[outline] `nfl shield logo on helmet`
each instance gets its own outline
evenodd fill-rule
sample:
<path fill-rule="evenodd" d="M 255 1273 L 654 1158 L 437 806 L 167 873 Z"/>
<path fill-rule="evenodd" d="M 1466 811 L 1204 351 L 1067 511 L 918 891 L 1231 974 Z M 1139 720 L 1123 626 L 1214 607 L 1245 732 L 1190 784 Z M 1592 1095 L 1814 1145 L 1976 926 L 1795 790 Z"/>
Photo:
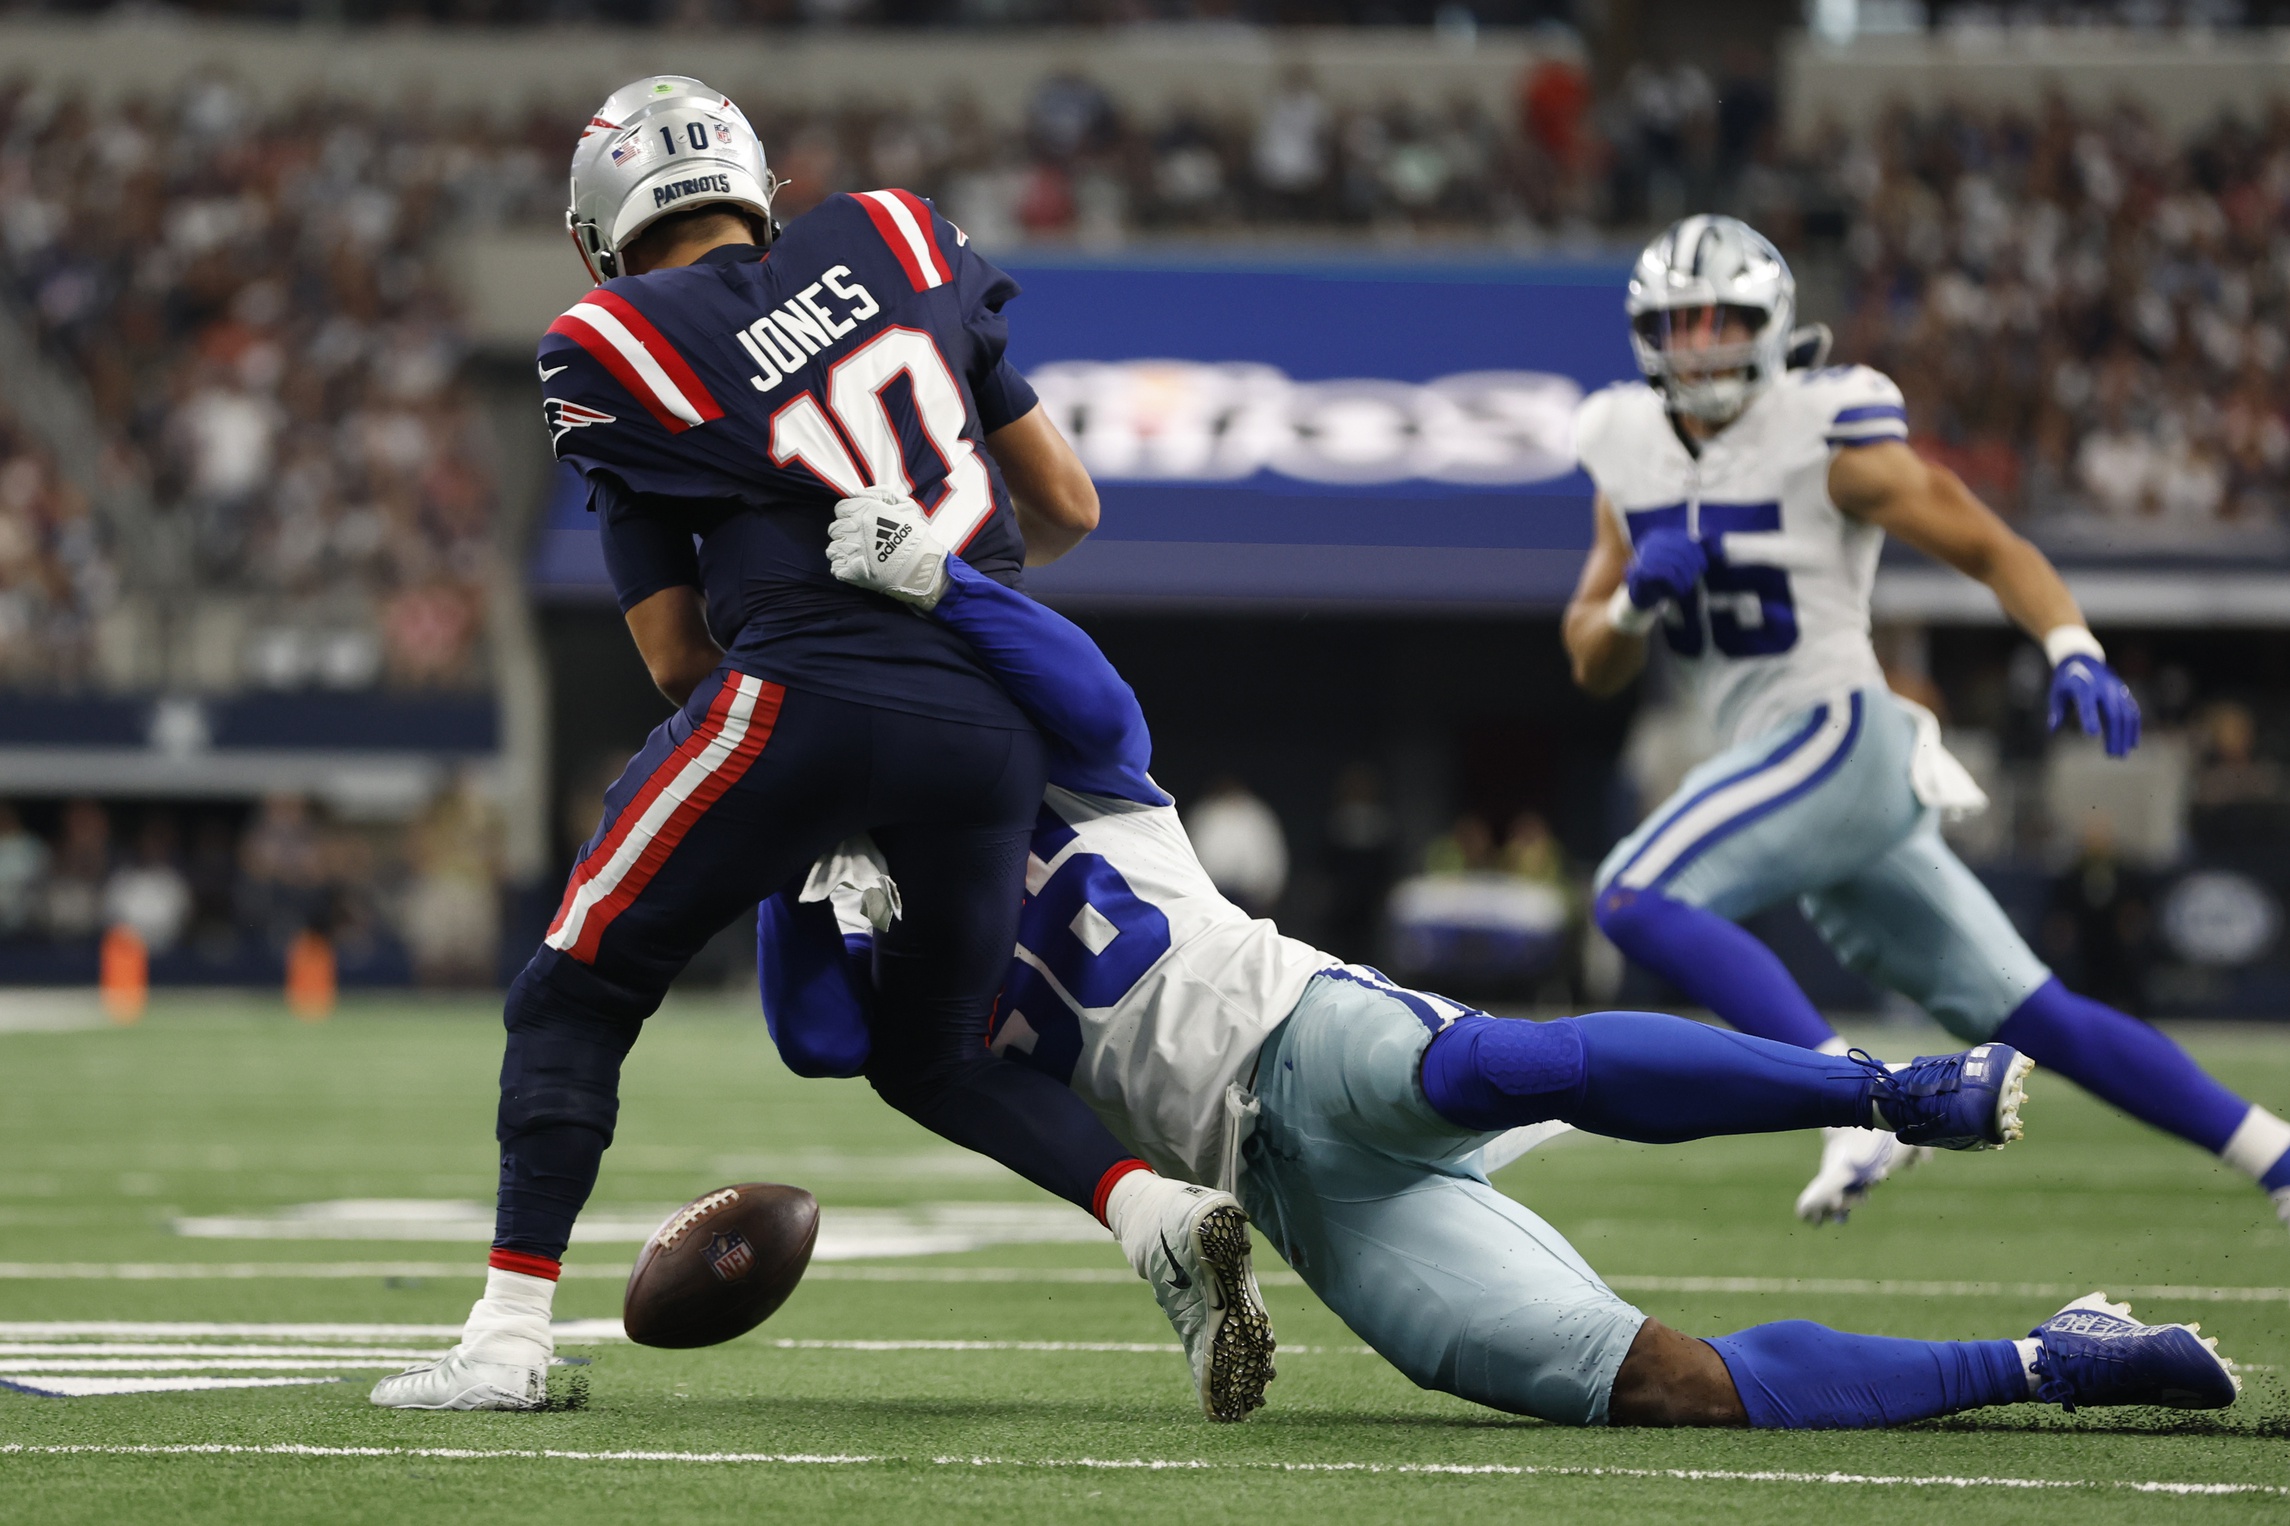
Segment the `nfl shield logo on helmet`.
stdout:
<path fill-rule="evenodd" d="M 737 1280 L 751 1270 L 755 1261 L 754 1253 L 748 1240 L 737 1232 L 722 1231 L 715 1234 L 702 1252 L 711 1270 L 719 1279 L 727 1282 Z"/>
<path fill-rule="evenodd" d="M 721 146 L 728 147 L 732 144 L 733 136 L 730 128 L 726 123 L 717 122 L 712 125 L 717 143 Z"/>

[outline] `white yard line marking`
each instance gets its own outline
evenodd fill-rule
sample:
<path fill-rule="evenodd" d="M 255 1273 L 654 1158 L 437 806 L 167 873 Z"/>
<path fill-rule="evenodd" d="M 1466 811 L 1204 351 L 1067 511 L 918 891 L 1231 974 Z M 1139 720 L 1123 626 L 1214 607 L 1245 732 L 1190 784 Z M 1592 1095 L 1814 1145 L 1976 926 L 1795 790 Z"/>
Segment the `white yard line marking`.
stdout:
<path fill-rule="evenodd" d="M 2104 1283 L 2111 1297 L 2223 1303 L 2290 1303 L 2290 1288 L 2175 1285 L 2121 1285 L 2106 1281 L 2064 1283 L 1858 1279 L 1622 1275 L 1604 1279 L 1615 1291 L 1693 1294 L 1781 1294 L 1944 1298 L 1953 1297 L 2076 1298 Z"/>
<path fill-rule="evenodd" d="M 1089 1213 L 1067 1204 L 1038 1202 L 948 1202 L 897 1208 L 826 1208 L 813 1257 L 818 1262 L 960 1253 L 1009 1244 L 1106 1242 L 1106 1231 Z M 343 1199 L 301 1204 L 255 1214 L 176 1217 L 172 1222 L 176 1235 L 210 1240 L 460 1242 L 489 1246 L 495 1231 L 494 1206 L 478 1201 L 413 1199 Z M 666 1206 L 598 1205 L 582 1216 L 571 1233 L 574 1245 L 643 1244 L 676 1208 Z"/>
<path fill-rule="evenodd" d="M 101 1005 L 99 996 L 93 990 L 0 991 L 0 1034 L 63 1032 L 114 1027 Z"/>
<path fill-rule="evenodd" d="M 778 1339 L 767 1344 L 782 1350 L 839 1350 L 869 1352 L 917 1351 L 982 1352 L 1059 1352 L 1163 1354 L 1183 1352 L 1179 1343 L 930 1339 Z M 1375 1355 L 1373 1349 L 1364 1345 L 1315 1346 L 1281 1344 L 1278 1348 L 1281 1355 L 1312 1354 Z"/>
<path fill-rule="evenodd" d="M 34 1341 L 81 1338 L 156 1339 L 246 1338 L 274 1340 L 391 1342 L 430 1339 L 458 1340 L 464 1330 L 460 1324 L 148 1322 L 118 1321 L 0 1321 L 0 1340 Z M 619 1319 L 575 1319 L 554 1322 L 551 1330 L 558 1344 L 590 1344 L 627 1339 Z"/>
<path fill-rule="evenodd" d="M 0 1263 L 0 1280 L 116 1280 L 127 1281 L 311 1279 L 482 1278 L 486 1270 L 481 1259 L 464 1262 L 166 1263 Z M 631 1265 L 612 1267 L 566 1266 L 564 1276 L 627 1278 Z"/>
<path fill-rule="evenodd" d="M 0 1381 L 10 1381 L 27 1374 L 119 1372 L 281 1371 L 399 1370 L 407 1364 L 405 1359 L 351 1359 L 227 1358 L 205 1359 L 173 1358 L 41 1358 L 0 1360 Z M 443 1353 L 426 1353 L 421 1360 L 434 1360 Z"/>
<path fill-rule="evenodd" d="M 984 1456 L 911 1457 L 875 1454 L 833 1454 L 366 1447 L 331 1447 L 300 1444 L 38 1445 L 0 1442 L 0 1455 L 241 1456 L 365 1459 L 416 1458 L 444 1460 L 646 1462 L 709 1465 L 865 1466 L 870 1465 L 1142 1471 L 1246 1471 L 1607 1478 L 1692 1482 L 1780 1483 L 1801 1485 L 2024 1490 L 2116 1490 L 2176 1496 L 2290 1496 L 2290 1486 L 2248 1483 L 2156 1480 L 2034 1478 L 1980 1475 L 1883 1475 L 1830 1472 L 1498 1464 L 1236 1461 L 1193 1459 L 1021 1459 Z"/>
<path fill-rule="evenodd" d="M 2089 1283 L 1626 1275 L 1604 1279 L 1617 1292 L 1682 1294 L 2067 1299 L 2089 1292 L 2102 1281 L 2114 1298 L 2217 1303 L 2290 1303 L 2290 1287 L 2175 1285 L 2119 1285 L 2102 1279 Z M 436 1278 L 483 1278 L 485 1266 L 474 1262 L 175 1263 L 0 1263 L 0 1280 L 206 1280 Z M 813 1264 L 806 1280 L 930 1284 L 1129 1284 L 1137 1280 L 1131 1271 L 1109 1268 L 917 1267 Z M 564 1279 L 624 1280 L 632 1269 L 629 1265 L 573 1262 L 563 1268 Z M 1266 1287 L 1301 1287 L 1303 1280 L 1290 1270 L 1266 1268 L 1258 1279 Z"/>
<path fill-rule="evenodd" d="M 341 1381 L 331 1377 L 220 1377 L 192 1376 L 136 1378 L 126 1377 L 57 1376 L 17 1379 L 0 1376 L 0 1388 L 8 1388 L 39 1397 L 62 1398 L 147 1393 L 328 1384 Z"/>
<path fill-rule="evenodd" d="M 0 1322 L 0 1372 L 143 1370 L 207 1366 L 251 1369 L 290 1365 L 336 1368 L 379 1365 L 373 1358 L 428 1360 L 443 1354 L 433 1349 L 366 1347 L 325 1348 L 289 1345 L 166 1344 L 100 1340 L 104 1337 L 151 1335 L 281 1338 L 299 1334 L 325 1340 L 455 1338 L 462 1332 L 456 1325 L 305 1325 L 139 1324 L 124 1322 Z M 1165 1354 L 1182 1351 L 1175 1342 L 1008 1340 L 921 1338 L 783 1338 L 758 1343 L 782 1350 L 1002 1352 Z M 563 1320 L 552 1328 L 560 1346 L 626 1340 L 619 1320 Z M 1374 1355 L 1365 1345 L 1283 1345 L 1285 1354 Z M 147 1367 L 128 1365 L 124 1359 L 154 1358 Z M 84 1343 L 71 1343 L 72 1336 L 90 1337 Z M 300 1360 L 330 1356 L 338 1360 Z"/>
<path fill-rule="evenodd" d="M 275 1345 L 248 1344 L 241 1342 L 205 1342 L 183 1343 L 93 1340 L 37 1342 L 0 1341 L 0 1359 L 55 1356 L 88 1357 L 92 1356 L 125 1357 L 211 1356 L 222 1354 L 251 1358 L 274 1357 L 325 1357 L 433 1359 L 442 1354 L 438 1348 L 397 1348 L 366 1345 L 334 1347 L 298 1343 Z"/>
<path fill-rule="evenodd" d="M 926 1267 L 836 1265 L 811 1267 L 805 1274 L 806 1279 L 883 1283 L 1040 1283 L 1130 1285 L 1139 1280 L 1133 1271 L 1121 1268 Z M 1282 1270 L 1267 1270 L 1258 1275 L 1262 1285 L 1301 1286 L 1303 1281 L 1295 1273 Z"/>

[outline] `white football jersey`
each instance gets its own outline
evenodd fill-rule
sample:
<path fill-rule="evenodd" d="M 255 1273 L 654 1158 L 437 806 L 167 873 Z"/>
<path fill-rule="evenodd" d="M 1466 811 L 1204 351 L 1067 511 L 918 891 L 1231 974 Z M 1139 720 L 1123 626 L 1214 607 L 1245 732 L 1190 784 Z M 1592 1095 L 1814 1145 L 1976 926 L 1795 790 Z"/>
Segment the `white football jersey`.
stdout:
<path fill-rule="evenodd" d="M 990 1029 L 993 1052 L 1049 1074 L 1083 1096 L 1115 1135 L 1159 1171 L 1209 1186 L 1221 1182 L 1227 1135 L 1226 1087 L 1248 1080 L 1261 1043 L 1291 1013 L 1313 976 L 1341 962 L 1251 917 L 1220 894 L 1202 869 L 1174 807 L 1076 793 L 1051 786 L 1030 845 L 1018 947 Z M 855 889 L 843 887 L 833 897 L 845 931 L 862 934 L 868 926 Z"/>
<path fill-rule="evenodd" d="M 1902 395 L 1891 379 L 1864 366 L 1787 372 L 1694 456 L 1677 437 L 1659 393 L 1644 383 L 1615 384 L 1587 398 L 1576 414 L 1578 456 L 1632 542 L 1657 527 L 1677 526 L 1712 547 L 1712 566 L 1687 606 L 1666 608 L 1662 634 L 1727 746 L 1769 730 L 1796 712 L 1852 689 L 1883 686 L 1883 677 L 1869 639 L 1871 594 L 1883 532 L 1840 511 L 1827 494 L 1828 467 L 1837 447 L 1908 437 Z"/>

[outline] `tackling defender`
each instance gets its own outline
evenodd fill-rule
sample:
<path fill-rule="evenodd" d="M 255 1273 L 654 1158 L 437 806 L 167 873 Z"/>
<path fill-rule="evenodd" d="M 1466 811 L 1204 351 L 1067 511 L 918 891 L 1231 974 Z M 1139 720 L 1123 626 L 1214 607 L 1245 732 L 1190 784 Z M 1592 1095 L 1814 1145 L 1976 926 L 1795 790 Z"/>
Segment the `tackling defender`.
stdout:
<path fill-rule="evenodd" d="M 377 1384 L 374 1403 L 416 1409 L 522 1409 L 542 1401 L 558 1264 L 615 1130 L 620 1063 L 677 972 L 717 931 L 851 833 L 871 830 L 906 894 L 906 916 L 873 949 L 881 1032 L 866 1074 L 885 1100 L 923 1124 L 1099 1214 L 1115 1181 L 1148 1171 L 1069 1090 L 989 1056 L 985 1031 L 1015 933 L 1027 838 L 1045 781 L 1041 738 L 966 646 L 948 632 L 830 576 L 824 552 L 834 502 L 877 482 L 928 499 L 928 529 L 988 577 L 1017 582 L 1022 561 L 1059 555 L 1096 525 L 1096 491 L 1003 352 L 1012 283 L 922 200 L 898 190 L 832 196 L 782 231 L 771 210 L 777 182 L 743 113 L 697 80 L 661 75 L 621 88 L 587 122 L 573 157 L 568 226 L 598 288 L 556 320 L 539 348 L 539 369 L 553 450 L 583 476 L 621 608 L 655 683 L 678 706 L 612 788 L 544 942 L 508 993 L 499 1118 L 500 1199 L 486 1292 L 452 1354 Z M 1239 1218 L 1230 1202 L 1203 1206 L 1187 1224 Z"/>
<path fill-rule="evenodd" d="M 1825 1428 L 1894 1424 L 1994 1403 L 2227 1405 L 2237 1393 L 2232 1370 L 2189 1326 L 2143 1326 L 2099 1295 L 2076 1301 L 2020 1341 L 1932 1342 L 1854 1335 L 1795 1320 L 1699 1342 L 1650 1321 L 1611 1292 L 1553 1228 L 1487 1184 L 1485 1172 L 1519 1149 L 1503 1132 L 1559 1122 L 1648 1142 L 1832 1124 L 1953 1148 L 1985 1148 L 2015 1137 L 2023 1059 L 1999 1043 L 1890 1070 L 1653 1014 L 1606 1013 L 1542 1024 L 1496 1019 L 1339 962 L 1254 920 L 1215 892 L 1166 797 L 1146 774 L 1151 741 L 1134 696 L 1086 636 L 1054 613 L 982 577 L 932 545 L 916 508 L 888 490 L 841 503 L 829 556 L 839 576 L 907 598 L 968 641 L 1045 733 L 1051 782 L 1032 840 L 1018 943 L 992 1033 L 995 1053 L 1073 1088 L 1168 1178 L 1127 1178 L 1117 1196 L 1209 1198 L 1201 1183 L 1235 1185 L 1251 1216 L 1315 1292 L 1355 1331 L 1421 1386 L 1560 1422 Z M 789 1064 L 804 1074 L 848 1074 L 868 1050 L 868 943 L 896 899 L 861 843 L 821 866 L 804 892 L 766 903 L 758 958 L 767 1018 Z M 1235 1326 L 1263 1320 L 1253 1281 L 1189 1283 L 1143 1210 L 1119 1239 L 1183 1334 L 1204 1405 L 1212 1406 Z"/>
<path fill-rule="evenodd" d="M 1791 368 L 1792 350 L 1825 349 L 1825 330 L 1793 331 L 1794 279 L 1772 244 L 1734 218 L 1696 216 L 1669 228 L 1642 252 L 1627 292 L 1632 342 L 1646 382 L 1609 386 L 1580 406 L 1576 451 L 1597 487 L 1595 542 L 1563 626 L 1577 681 L 1593 695 L 1615 694 L 1637 675 L 1657 630 L 1729 746 L 1699 767 L 1599 867 L 1594 912 L 1601 930 L 1627 954 L 1742 1031 L 1832 1053 L 1844 1046 L 1770 951 L 1736 922 L 1792 897 L 1847 967 L 1914 1000 L 1965 1043 L 2004 1042 L 2134 1116 L 2196 1144 L 2256 1178 L 2290 1222 L 2290 1123 L 2228 1092 L 2155 1028 L 2063 988 L 1939 835 L 1942 811 L 1983 807 L 1986 798 L 1941 746 L 1934 717 L 1888 691 L 1869 640 L 1870 593 L 1886 532 L 1985 584 L 2051 659 L 2050 726 L 2070 712 L 2117 757 L 2137 745 L 2140 713 L 2054 568 L 1947 472 L 1910 451 L 1902 395 L 1891 380 L 1863 366 Z M 1883 1136 L 1834 1131 L 1796 1210 L 1807 1220 L 1842 1219 L 1878 1180 L 1916 1156 Z"/>

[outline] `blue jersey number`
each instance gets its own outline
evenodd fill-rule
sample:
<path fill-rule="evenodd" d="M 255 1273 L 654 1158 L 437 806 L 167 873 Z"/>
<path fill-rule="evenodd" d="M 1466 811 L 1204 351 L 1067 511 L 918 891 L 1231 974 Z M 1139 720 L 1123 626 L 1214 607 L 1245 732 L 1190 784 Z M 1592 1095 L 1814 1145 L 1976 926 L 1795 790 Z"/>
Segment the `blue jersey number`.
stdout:
<path fill-rule="evenodd" d="M 1792 649 L 1799 635 L 1791 585 L 1785 568 L 1726 561 L 1724 539 L 1730 533 L 1778 532 L 1782 523 L 1779 503 L 1741 504 L 1702 503 L 1699 508 L 1699 535 L 1712 549 L 1712 562 L 1699 588 L 1663 627 L 1671 648 L 1684 656 L 1699 656 L 1703 650 L 1705 604 L 1708 638 L 1721 653 L 1734 658 L 1773 655 Z M 1626 516 L 1634 542 L 1656 528 L 1688 528 L 1688 507 L 1683 504 L 1630 512 Z"/>
<path fill-rule="evenodd" d="M 1024 906 L 1018 942 L 1084 1008 L 1109 1008 L 1125 996 L 1171 947 L 1170 928 L 1162 911 L 1138 898 L 1120 874 L 1100 855 L 1075 852 Z M 1069 1082 L 1081 1048 L 1079 1020 L 1030 960 L 1013 960 L 1009 983 L 996 1007 L 991 1040 L 1001 1054 Z M 1024 1029 L 1011 1027 L 1021 1017 Z"/>

